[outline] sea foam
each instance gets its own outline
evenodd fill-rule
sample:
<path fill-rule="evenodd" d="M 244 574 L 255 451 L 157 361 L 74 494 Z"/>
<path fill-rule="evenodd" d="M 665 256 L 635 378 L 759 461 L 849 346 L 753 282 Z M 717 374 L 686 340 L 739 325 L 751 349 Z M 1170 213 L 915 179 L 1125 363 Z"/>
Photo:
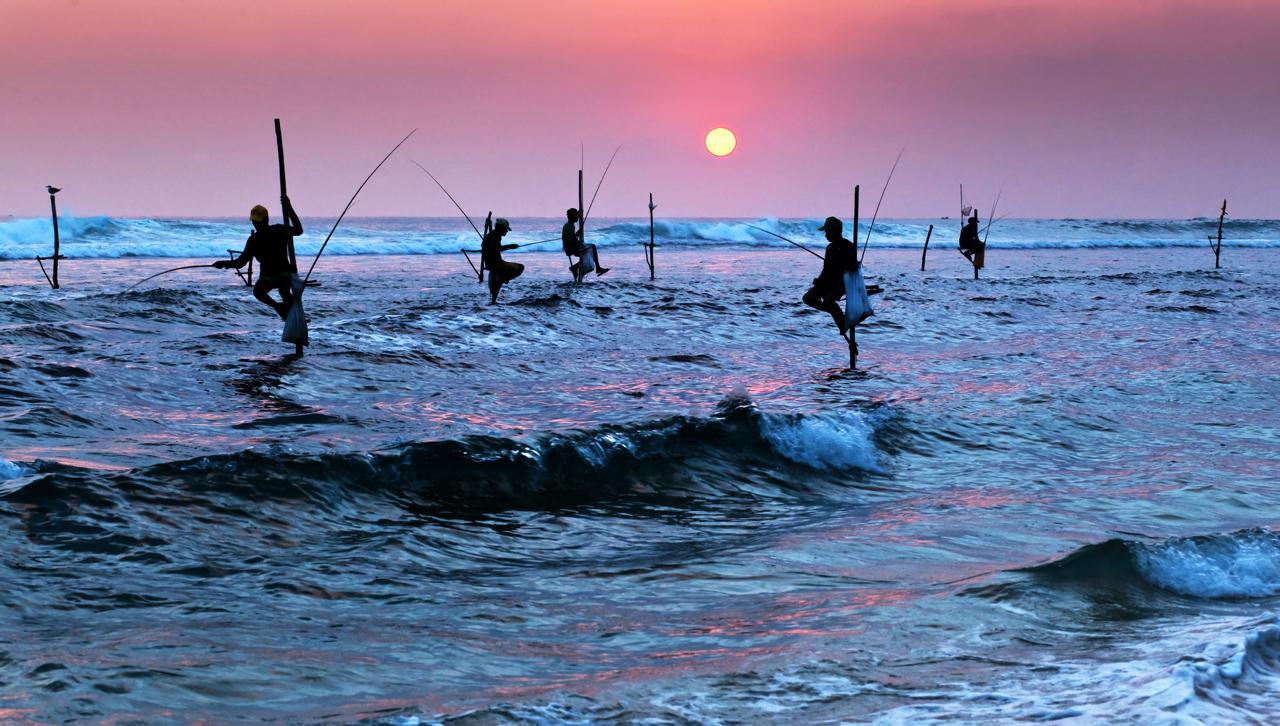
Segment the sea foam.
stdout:
<path fill-rule="evenodd" d="M 1280 593 L 1280 536 L 1268 531 L 1258 529 L 1223 535 L 1172 539 L 1162 543 L 1134 545 L 1133 550 L 1136 564 L 1142 577 L 1154 585 L 1185 595 L 1208 598 L 1266 597 Z"/>

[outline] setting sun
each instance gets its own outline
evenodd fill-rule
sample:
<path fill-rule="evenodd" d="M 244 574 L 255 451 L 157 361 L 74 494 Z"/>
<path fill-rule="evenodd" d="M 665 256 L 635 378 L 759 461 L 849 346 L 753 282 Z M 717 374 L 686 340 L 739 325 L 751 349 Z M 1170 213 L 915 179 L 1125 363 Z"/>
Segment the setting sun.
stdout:
<path fill-rule="evenodd" d="M 726 156 L 734 151 L 736 147 L 736 138 L 733 132 L 726 128 L 720 127 L 709 131 L 705 138 L 705 144 L 708 151 L 712 154 L 718 157 Z"/>

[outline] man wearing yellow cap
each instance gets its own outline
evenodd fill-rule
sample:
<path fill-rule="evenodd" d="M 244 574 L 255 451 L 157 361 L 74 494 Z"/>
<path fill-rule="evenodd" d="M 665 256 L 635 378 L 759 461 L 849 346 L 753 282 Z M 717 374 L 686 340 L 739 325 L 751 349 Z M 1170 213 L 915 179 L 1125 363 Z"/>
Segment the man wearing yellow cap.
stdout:
<path fill-rule="evenodd" d="M 292 238 L 303 234 L 303 227 L 287 196 L 281 198 L 283 213 L 289 224 L 269 225 L 268 210 L 261 205 L 254 206 L 249 215 L 255 231 L 249 237 L 239 257 L 234 260 L 219 260 L 212 265 L 218 268 L 239 268 L 255 258 L 260 266 L 260 275 L 252 290 L 255 298 L 274 309 L 282 320 L 286 318 L 292 303 L 291 276 L 295 269 L 291 254 Z M 268 294 L 271 289 L 278 290 L 282 299 L 281 303 L 276 301 Z"/>

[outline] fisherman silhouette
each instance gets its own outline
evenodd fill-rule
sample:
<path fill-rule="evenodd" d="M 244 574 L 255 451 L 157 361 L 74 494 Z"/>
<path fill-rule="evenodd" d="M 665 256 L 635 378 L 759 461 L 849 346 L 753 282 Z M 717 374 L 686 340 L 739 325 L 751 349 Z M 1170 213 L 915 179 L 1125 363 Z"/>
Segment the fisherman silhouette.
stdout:
<path fill-rule="evenodd" d="M 836 217 L 828 217 L 818 231 L 823 231 L 829 243 L 826 248 L 824 263 L 819 276 L 813 280 L 813 286 L 803 295 L 803 302 L 813 308 L 830 314 L 843 337 L 847 331 L 844 312 L 837 303 L 845 294 L 844 272 L 856 269 L 859 263 L 856 258 L 857 252 L 852 242 L 842 236 L 844 223 Z M 850 343 L 851 348 L 855 347 L 851 338 Z"/>
<path fill-rule="evenodd" d="M 979 220 L 975 210 L 961 231 L 959 241 L 959 248 L 962 254 L 972 262 L 975 255 L 981 247 L 982 243 L 979 236 Z"/>
<path fill-rule="evenodd" d="M 249 215 L 255 231 L 247 239 L 242 253 L 234 260 L 221 260 L 214 262 L 213 266 L 220 269 L 233 268 L 238 269 L 254 258 L 258 261 L 260 269 L 259 278 L 253 288 L 253 296 L 274 310 L 282 320 L 286 319 L 293 301 L 291 286 L 291 277 L 294 267 L 289 254 L 292 238 L 303 234 L 303 227 L 287 196 L 281 196 L 283 214 L 289 224 L 270 225 L 267 209 L 261 205 L 254 206 Z M 268 294 L 271 289 L 279 290 L 282 300 L 278 303 Z"/>
<path fill-rule="evenodd" d="M 504 261 L 500 252 L 517 248 L 517 244 L 502 245 L 502 239 L 510 230 L 509 221 L 499 217 L 494 224 L 493 230 L 484 236 L 482 244 L 482 261 L 484 268 L 489 271 L 489 290 L 491 294 L 491 304 L 495 304 L 501 287 L 506 283 L 520 276 L 524 270 L 523 264 Z"/>
<path fill-rule="evenodd" d="M 590 254 L 593 263 L 586 266 L 595 270 L 598 277 L 609 272 L 609 268 L 605 268 L 600 265 L 597 247 L 593 244 L 583 244 L 581 232 L 577 226 L 580 215 L 579 209 L 571 208 L 566 211 L 567 221 L 562 229 L 562 243 L 565 254 L 571 258 L 575 256 L 583 258 Z M 576 283 L 584 277 L 582 259 L 578 262 L 572 263 L 569 268 Z"/>

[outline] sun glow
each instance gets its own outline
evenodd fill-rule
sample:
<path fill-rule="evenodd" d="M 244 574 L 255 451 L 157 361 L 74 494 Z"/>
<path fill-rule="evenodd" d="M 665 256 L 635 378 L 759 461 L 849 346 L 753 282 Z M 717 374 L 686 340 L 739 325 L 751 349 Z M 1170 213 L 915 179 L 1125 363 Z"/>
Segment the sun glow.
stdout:
<path fill-rule="evenodd" d="M 705 144 L 708 151 L 713 155 L 719 157 L 726 156 L 734 151 L 737 143 L 736 138 L 733 132 L 726 128 L 718 127 L 708 132 L 705 138 Z"/>

